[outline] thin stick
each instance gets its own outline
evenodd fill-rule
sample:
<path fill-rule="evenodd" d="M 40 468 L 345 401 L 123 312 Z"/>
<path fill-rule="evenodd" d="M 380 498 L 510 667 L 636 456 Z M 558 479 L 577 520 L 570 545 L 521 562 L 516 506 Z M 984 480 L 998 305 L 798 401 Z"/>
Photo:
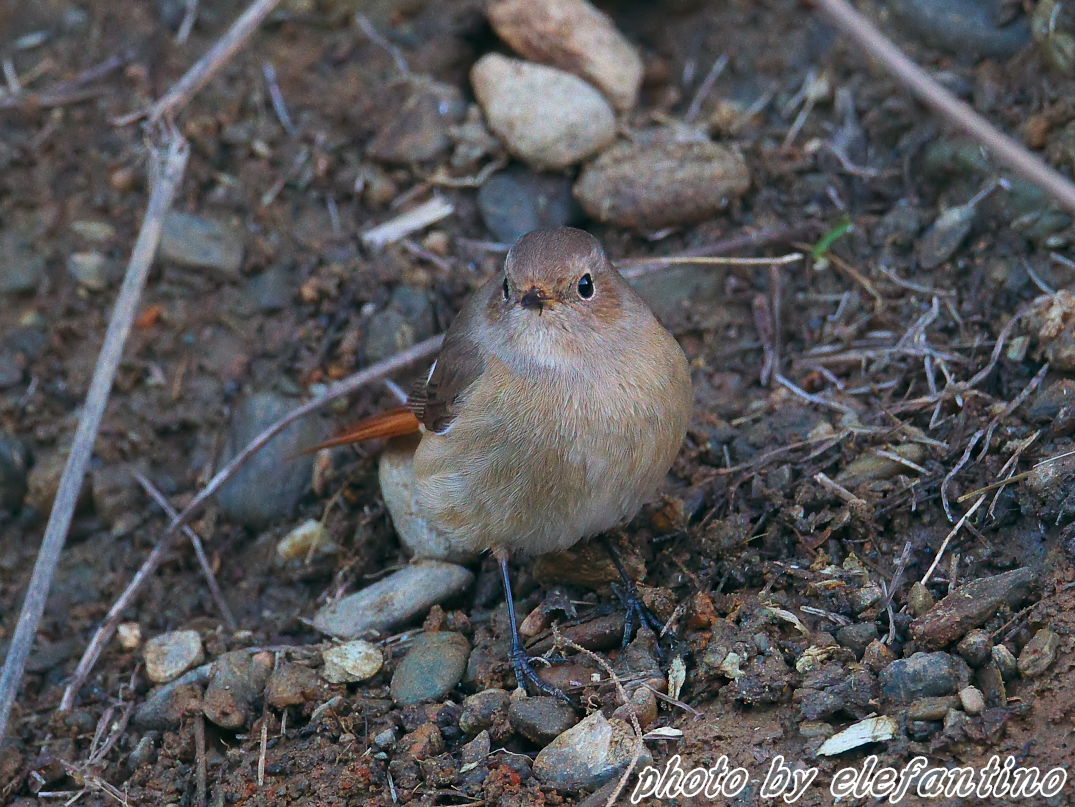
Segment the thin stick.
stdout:
<path fill-rule="evenodd" d="M 173 530 L 185 523 L 255 454 L 277 434 L 289 425 L 305 416 L 322 408 L 332 401 L 349 394 L 369 384 L 380 380 L 412 363 L 433 355 L 439 349 L 444 335 L 436 335 L 344 379 L 331 387 L 325 394 L 298 407 L 265 429 L 250 442 L 222 469 L 210 481 L 173 520 L 169 528 Z"/>
<path fill-rule="evenodd" d="M 229 629 L 234 630 L 238 627 L 234 616 L 223 595 L 204 550 L 203 543 L 197 533 L 187 525 L 183 525 L 183 531 L 190 541 L 216 606 Z M 132 469 L 132 474 L 147 494 L 157 503 L 170 519 L 176 518 L 178 513 L 159 489 L 146 476 L 136 469 Z"/>
<path fill-rule="evenodd" d="M 199 712 L 196 716 L 194 722 L 194 734 L 196 761 L 196 807 L 206 807 L 207 766 L 206 757 L 205 719 L 203 714 Z"/>
<path fill-rule="evenodd" d="M 835 25 L 860 45 L 868 56 L 880 62 L 915 94 L 920 100 L 954 125 L 963 130 L 1017 175 L 1040 187 L 1070 211 L 1075 211 L 1075 184 L 1040 160 L 1013 139 L 1000 131 L 967 104 L 957 98 L 905 55 L 866 18 L 850 6 L 846 0 L 814 0 Z"/>
<path fill-rule="evenodd" d="M 162 144 L 151 149 L 155 178 L 146 214 L 139 232 L 108 326 L 65 467 L 59 485 L 17 625 L 13 634 L 0 680 L 0 741 L 4 737 L 25 664 L 44 609 L 54 573 L 60 557 L 118 366 L 160 238 L 164 216 L 168 211 L 185 169 L 189 152 L 187 143 L 176 130 L 165 132 Z"/>
<path fill-rule="evenodd" d="M 951 540 L 959 531 L 970 516 L 974 514 L 987 497 L 983 493 L 953 527 L 946 536 L 933 561 L 928 569 L 921 579 L 922 585 L 925 585 L 929 580 L 944 554 Z"/>
<path fill-rule="evenodd" d="M 788 264 L 804 260 L 804 253 L 795 252 L 780 256 L 770 257 L 730 257 L 708 256 L 673 256 L 654 258 L 622 259 L 616 262 L 619 266 L 644 266 L 660 264 L 669 265 L 708 265 L 731 266 L 768 266 Z"/>
<path fill-rule="evenodd" d="M 201 59 L 196 62 L 161 98 L 149 107 L 129 113 L 113 121 L 114 125 L 126 126 L 147 116 L 151 122 L 158 120 L 187 103 L 236 53 L 281 0 L 254 0 L 243 13 Z"/>

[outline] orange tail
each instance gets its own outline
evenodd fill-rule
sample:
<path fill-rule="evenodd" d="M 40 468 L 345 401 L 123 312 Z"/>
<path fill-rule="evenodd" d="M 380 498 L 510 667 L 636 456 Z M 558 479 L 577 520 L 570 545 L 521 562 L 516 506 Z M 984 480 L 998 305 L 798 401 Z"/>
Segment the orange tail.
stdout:
<path fill-rule="evenodd" d="M 417 417 L 407 407 L 400 407 L 365 418 L 360 421 L 347 431 L 328 440 L 303 450 L 301 454 L 312 453 L 322 449 L 355 443 L 377 438 L 390 438 L 419 432 L 420 423 Z"/>

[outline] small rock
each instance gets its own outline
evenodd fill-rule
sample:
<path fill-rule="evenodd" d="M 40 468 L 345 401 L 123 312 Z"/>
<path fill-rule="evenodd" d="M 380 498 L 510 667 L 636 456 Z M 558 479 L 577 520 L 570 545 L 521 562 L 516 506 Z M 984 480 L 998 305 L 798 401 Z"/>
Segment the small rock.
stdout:
<path fill-rule="evenodd" d="M 960 703 L 960 699 L 955 696 L 936 696 L 920 698 L 912 702 L 908 708 L 907 715 L 909 720 L 920 721 L 932 721 L 943 720 L 949 710 L 957 707 Z"/>
<path fill-rule="evenodd" d="M 90 251 L 72 253 L 68 258 L 67 264 L 68 274 L 82 286 L 91 291 L 103 291 L 119 279 L 121 269 L 118 265 L 99 252 Z"/>
<path fill-rule="evenodd" d="M 424 291 L 404 286 L 397 286 L 384 309 L 374 312 L 365 323 L 365 339 L 363 346 L 366 360 L 371 363 L 385 359 L 432 335 L 434 331 L 434 319 L 432 303 L 428 294 Z"/>
<path fill-rule="evenodd" d="M 559 170 L 583 160 L 610 143 L 615 135 L 615 119 L 611 108 L 598 91 L 577 77 L 559 70 L 490 53 L 481 58 L 471 70 L 471 82 L 490 128 L 502 141 L 512 154 L 538 170 Z"/>
<path fill-rule="evenodd" d="M 509 722 L 514 729 L 532 742 L 542 747 L 576 724 L 577 717 L 573 708 L 559 698 L 550 696 L 526 697 L 511 704 L 508 714 Z"/>
<path fill-rule="evenodd" d="M 197 631 L 191 630 L 179 630 L 158 635 L 147 641 L 144 650 L 147 678 L 156 683 L 163 683 L 171 681 L 189 669 L 201 663 L 204 657 L 201 639 Z"/>
<path fill-rule="evenodd" d="M 373 742 L 378 748 L 385 749 L 391 748 L 397 741 L 397 734 L 395 729 L 390 727 L 380 732 L 374 737 Z"/>
<path fill-rule="evenodd" d="M 391 681 L 391 695 L 398 705 L 410 705 L 442 699 L 459 683 L 465 671 L 470 649 L 469 643 L 462 634 L 451 632 L 427 632 L 416 637 L 407 653 L 396 668 Z"/>
<path fill-rule="evenodd" d="M 968 715 L 980 715 L 984 710 L 986 705 L 984 695 L 977 687 L 971 686 L 967 686 L 959 691 L 958 696 L 963 709 Z"/>
<path fill-rule="evenodd" d="M 991 653 L 992 660 L 997 666 L 1005 681 L 1011 681 L 1018 675 L 1018 667 L 1016 659 L 1009 649 L 1002 644 L 993 646 Z"/>
<path fill-rule="evenodd" d="M 241 235 L 231 227 L 213 219 L 172 210 L 164 219 L 159 251 L 159 258 L 185 266 L 218 270 L 227 277 L 237 277 L 243 261 L 243 245 Z"/>
<path fill-rule="evenodd" d="M 444 752 L 444 741 L 442 733 L 436 724 L 426 723 L 400 738 L 398 742 L 398 750 L 409 755 L 417 760 L 428 758 Z"/>
<path fill-rule="evenodd" d="M 936 604 L 930 591 L 919 581 L 915 581 L 912 585 L 908 595 L 907 607 L 910 614 L 914 617 L 922 617 Z"/>
<path fill-rule="evenodd" d="M 282 263 L 275 263 L 249 281 L 246 294 L 258 311 L 265 313 L 270 313 L 285 309 L 291 304 L 295 291 L 295 271 Z"/>
<path fill-rule="evenodd" d="M 560 735 L 538 753 L 533 765 L 533 773 L 543 784 L 562 790 L 587 789 L 597 787 L 620 773 L 630 762 L 634 754 L 637 740 L 630 726 L 620 719 L 609 720 L 598 710 Z M 653 761 L 648 749 L 642 747 L 639 766 L 644 767 Z"/>
<path fill-rule="evenodd" d="M 133 650 L 138 648 L 142 641 L 142 635 L 139 623 L 133 622 L 123 622 L 118 625 L 116 633 L 121 647 L 125 650 Z"/>
<path fill-rule="evenodd" d="M 34 293 L 45 274 L 46 262 L 44 257 L 35 251 L 32 240 L 28 234 L 23 234 L 14 230 L 0 232 L 0 294 L 20 295 Z"/>
<path fill-rule="evenodd" d="M 880 602 L 883 596 L 883 592 L 880 586 L 875 583 L 869 583 L 857 589 L 851 595 L 851 604 L 855 613 L 861 615 Z"/>
<path fill-rule="evenodd" d="M 410 621 L 436 604 L 441 603 L 469 587 L 473 581 L 473 574 L 465 567 L 438 561 L 415 562 L 362 590 L 322 607 L 313 618 L 313 626 L 324 633 L 340 638 L 351 639 L 371 630 L 388 631 Z"/>
<path fill-rule="evenodd" d="M 477 555 L 453 546 L 447 537 L 437 532 L 421 513 L 418 506 L 413 464 L 414 452 L 419 439 L 417 435 L 392 439 L 381 453 L 378 469 L 380 489 L 400 541 L 414 558 L 440 560 L 463 564 L 473 561 Z"/>
<path fill-rule="evenodd" d="M 301 705 L 316 698 L 320 690 L 319 679 L 316 671 L 305 666 L 286 661 L 280 661 L 270 674 L 265 691 L 265 700 L 273 708 L 282 710 L 287 707 Z"/>
<path fill-rule="evenodd" d="M 388 93 L 393 96 L 407 94 L 402 108 L 388 117 L 388 121 L 368 144 L 366 153 L 374 160 L 391 164 L 412 164 L 430 161 L 446 153 L 452 144 L 448 131 L 452 124 L 462 121 L 466 108 L 461 94 L 455 86 L 408 76 L 387 87 Z"/>
<path fill-rule="evenodd" d="M 643 75 L 642 61 L 634 47 L 617 29 L 610 18 L 584 0 L 499 0 L 486 11 L 491 23 L 498 36 L 523 57 L 573 73 L 599 88 L 619 111 L 627 111 L 635 106 Z"/>
<path fill-rule="evenodd" d="M 989 707 L 1003 707 L 1007 705 L 1006 687 L 1003 676 L 998 665 L 993 662 L 989 662 L 977 670 L 975 680 Z"/>
<path fill-rule="evenodd" d="M 491 749 L 491 738 L 488 730 L 482 730 L 469 742 L 464 745 L 460 750 L 460 761 L 464 766 L 469 765 L 476 765 L 488 757 Z"/>
<path fill-rule="evenodd" d="M 867 450 L 849 463 L 837 475 L 836 480 L 842 484 L 851 487 L 867 482 L 889 479 L 901 473 L 910 473 L 911 469 L 906 465 L 894 459 L 880 455 L 871 450 Z M 913 463 L 920 463 L 925 455 L 925 448 L 915 442 L 888 447 L 889 453 L 895 454 Z"/>
<path fill-rule="evenodd" d="M 266 651 L 252 653 L 246 650 L 236 650 L 224 654 L 215 660 L 203 701 L 203 713 L 208 720 L 222 728 L 234 730 L 247 726 L 252 717 L 252 705 L 262 694 L 273 666 L 273 654 Z"/>
<path fill-rule="evenodd" d="M 878 639 L 871 642 L 864 651 L 862 659 L 863 664 L 874 673 L 878 673 L 895 660 L 894 652 L 885 643 Z"/>
<path fill-rule="evenodd" d="M 869 644 L 878 638 L 877 624 L 873 622 L 862 622 L 844 626 L 836 630 L 835 637 L 839 643 L 853 651 L 861 659 Z"/>
<path fill-rule="evenodd" d="M 479 210 L 486 227 L 498 241 L 509 244 L 532 230 L 572 224 L 578 221 L 580 213 L 572 195 L 570 179 L 561 175 L 535 173 L 522 166 L 513 166 L 490 176 L 479 189 L 477 198 Z"/>
<path fill-rule="evenodd" d="M 583 169 L 574 191 L 584 210 L 599 221 L 642 230 L 653 230 L 668 226 L 692 224 L 712 217 L 749 188 L 751 180 L 745 160 L 738 152 L 710 141 L 688 142 L 658 138 L 652 143 L 618 142 Z"/>
<path fill-rule="evenodd" d="M 304 561 L 317 556 L 331 554 L 337 551 L 338 547 L 332 539 L 327 529 L 321 521 L 314 519 L 309 519 L 290 531 L 277 543 L 276 550 L 277 559 L 282 562 Z"/>
<path fill-rule="evenodd" d="M 654 723 L 658 715 L 657 698 L 653 690 L 647 687 L 638 687 L 631 694 L 628 702 L 617 707 L 614 711 L 612 717 L 621 719 L 631 725 L 631 713 L 637 719 L 641 729 L 645 731 Z"/>
<path fill-rule="evenodd" d="M 990 577 L 972 581 L 959 587 L 946 596 L 924 615 L 914 620 L 910 626 L 910 631 L 915 640 L 930 648 L 942 647 L 961 637 L 967 630 L 978 627 L 991 617 L 1001 605 L 1015 606 L 1025 598 L 1030 585 L 1036 578 L 1035 572 L 1027 566 Z"/>
<path fill-rule="evenodd" d="M 353 640 L 330 648 L 322 652 L 324 663 L 320 676 L 331 683 L 361 682 L 371 678 L 379 672 L 383 664 L 383 657 L 379 648 L 368 642 L 361 640 Z"/>
<path fill-rule="evenodd" d="M 79 236 L 87 240 L 99 243 L 104 243 L 109 241 L 115 237 L 116 231 L 112 225 L 106 222 L 87 220 L 76 220 L 71 223 L 71 229 Z"/>
<path fill-rule="evenodd" d="M 132 718 L 135 725 L 150 729 L 173 729 L 186 718 L 201 713 L 203 704 L 202 697 L 203 687 L 209 678 L 211 665 L 205 664 L 192 670 L 171 682 L 152 691 L 141 705 L 136 710 Z"/>
<path fill-rule="evenodd" d="M 28 475 L 32 456 L 26 445 L 14 436 L 0 431 L 0 511 L 15 511 L 20 508 L 28 489 Z"/>
<path fill-rule="evenodd" d="M 977 212 L 976 206 L 972 204 L 954 206 L 943 212 L 929 228 L 919 238 L 916 249 L 919 264 L 926 269 L 934 269 L 949 259 L 960 247 L 970 232 L 974 224 Z"/>
<path fill-rule="evenodd" d="M 956 645 L 956 652 L 973 667 L 980 667 L 991 659 L 993 644 L 990 632 L 982 629 L 975 629 L 968 632 Z"/>
<path fill-rule="evenodd" d="M 942 652 L 917 652 L 909 658 L 896 660 L 880 673 L 879 678 L 883 694 L 893 701 L 908 702 L 918 698 L 953 694 L 969 680 L 969 670 L 962 660 Z"/>
<path fill-rule="evenodd" d="M 1069 407 L 1075 405 L 1075 379 L 1060 378 L 1043 385 L 1042 389 L 1038 392 L 1029 408 L 1029 415 L 1036 420 L 1047 421 L 1055 421 L 1062 411 Z"/>
<path fill-rule="evenodd" d="M 1054 661 L 1057 653 L 1059 642 L 1059 636 L 1053 631 L 1049 629 L 1039 629 L 1023 648 L 1019 655 L 1017 664 L 1019 672 L 1025 677 L 1030 678 L 1043 674 Z"/>
<path fill-rule="evenodd" d="M 957 57 L 973 60 L 988 58 L 1006 59 L 1022 49 L 1030 40 L 1029 25 L 1024 17 L 1019 17 L 1006 25 L 997 24 L 994 8 L 974 0 L 892 0 L 888 5 L 897 24 L 930 46 L 942 49 Z"/>
<path fill-rule="evenodd" d="M 463 703 L 463 708 L 458 724 L 461 731 L 466 735 L 474 735 L 484 730 L 492 729 L 499 720 L 505 718 L 509 709 L 510 697 L 506 690 L 493 688 L 481 691 L 467 697 Z"/>
<path fill-rule="evenodd" d="M 254 528 L 260 528 L 290 515 L 310 481 L 313 457 L 296 457 L 298 452 L 318 442 L 322 434 L 320 424 L 314 419 L 306 418 L 287 427 L 258 452 L 220 489 L 217 500 L 223 513 L 235 521 Z M 252 394 L 240 402 L 234 411 L 229 428 L 227 445 L 221 461 L 226 462 L 259 433 L 293 408 L 293 402 L 271 391 Z"/>

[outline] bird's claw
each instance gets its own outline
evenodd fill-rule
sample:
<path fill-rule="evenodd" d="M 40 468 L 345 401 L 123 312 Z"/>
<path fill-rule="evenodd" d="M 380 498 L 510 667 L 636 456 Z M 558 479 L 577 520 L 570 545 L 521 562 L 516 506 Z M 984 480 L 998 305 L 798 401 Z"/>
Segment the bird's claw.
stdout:
<path fill-rule="evenodd" d="M 515 674 L 517 685 L 527 690 L 528 683 L 545 695 L 549 695 L 560 699 L 571 704 L 570 698 L 558 688 L 543 680 L 534 668 L 533 664 L 534 658 L 528 655 L 523 648 L 514 648 L 511 653 L 511 662 Z"/>
<path fill-rule="evenodd" d="M 667 652 L 661 645 L 659 640 L 664 632 L 665 625 L 646 605 L 633 582 L 625 581 L 621 586 L 613 586 L 615 592 L 621 601 L 626 611 L 621 648 L 626 648 L 633 638 L 636 627 L 644 626 L 649 628 L 659 638 L 655 648 L 660 662 L 664 663 L 667 659 Z"/>

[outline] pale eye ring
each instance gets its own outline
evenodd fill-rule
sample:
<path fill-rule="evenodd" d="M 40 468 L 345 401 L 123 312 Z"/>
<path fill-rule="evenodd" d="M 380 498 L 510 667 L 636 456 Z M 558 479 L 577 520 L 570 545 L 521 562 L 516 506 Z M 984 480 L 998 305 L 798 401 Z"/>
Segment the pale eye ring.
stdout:
<path fill-rule="evenodd" d="M 580 296 L 584 299 L 589 299 L 593 297 L 595 290 L 593 280 L 590 274 L 586 273 L 579 279 L 577 288 Z"/>

